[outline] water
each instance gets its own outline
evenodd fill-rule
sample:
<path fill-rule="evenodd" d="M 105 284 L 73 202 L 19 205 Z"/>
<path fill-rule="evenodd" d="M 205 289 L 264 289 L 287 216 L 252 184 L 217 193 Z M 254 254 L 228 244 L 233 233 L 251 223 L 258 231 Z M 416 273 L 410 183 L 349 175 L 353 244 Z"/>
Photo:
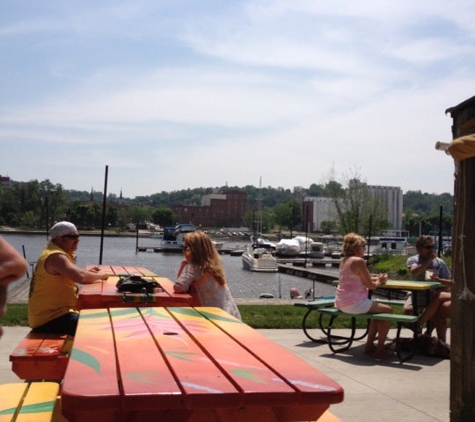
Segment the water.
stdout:
<path fill-rule="evenodd" d="M 290 299 L 290 289 L 295 287 L 303 295 L 306 290 L 312 288 L 313 284 L 311 280 L 280 273 L 257 273 L 243 270 L 241 257 L 223 254 L 222 257 L 229 287 L 235 298 L 258 298 L 261 293 L 270 293 L 277 298 Z M 136 237 L 105 237 L 103 243 L 102 264 L 130 266 L 140 266 L 150 269 L 160 276 L 174 280 L 182 259 L 182 255 L 178 253 L 135 252 L 136 246 Z M 39 256 L 47 241 L 45 235 L 38 235 L 2 234 L 2 236 L 22 254 L 24 249 L 27 262 L 33 265 Z M 82 236 L 77 251 L 77 265 L 81 267 L 91 264 L 98 264 L 100 253 L 100 236 Z M 330 284 L 315 282 L 315 295 L 329 295 L 334 293 L 334 289 Z M 139 246 L 159 247 L 159 240 L 150 238 L 140 238 L 138 242 Z M 234 248 L 240 243 L 232 242 L 223 246 Z M 32 267 L 30 266 L 28 273 L 31 277 Z"/>

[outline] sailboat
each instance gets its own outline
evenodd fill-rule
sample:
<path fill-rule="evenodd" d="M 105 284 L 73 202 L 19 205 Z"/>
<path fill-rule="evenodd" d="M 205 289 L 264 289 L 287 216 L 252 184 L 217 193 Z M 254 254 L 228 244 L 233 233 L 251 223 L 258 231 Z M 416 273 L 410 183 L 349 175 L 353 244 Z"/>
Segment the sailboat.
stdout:
<path fill-rule="evenodd" d="M 255 227 L 252 245 L 248 245 L 241 256 L 242 260 L 243 269 L 256 272 L 277 272 L 278 270 L 277 260 L 272 253 L 272 249 L 275 250 L 275 246 L 270 242 L 265 242 L 263 237 L 260 235 L 262 226 L 262 221 L 261 194 L 259 197 L 258 224 L 257 231 Z M 260 193 L 261 191 L 261 179 L 260 181 Z"/>

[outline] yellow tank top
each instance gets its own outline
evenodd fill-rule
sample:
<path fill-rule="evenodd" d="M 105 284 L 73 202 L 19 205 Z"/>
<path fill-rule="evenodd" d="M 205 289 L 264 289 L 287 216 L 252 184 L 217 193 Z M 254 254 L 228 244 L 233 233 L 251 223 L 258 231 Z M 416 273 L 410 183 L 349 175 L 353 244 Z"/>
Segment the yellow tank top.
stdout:
<path fill-rule="evenodd" d="M 47 258 L 54 254 L 60 253 L 66 255 L 74 263 L 74 259 L 58 246 L 54 243 L 50 242 L 40 255 L 31 281 L 28 308 L 28 319 L 30 328 L 36 328 L 52 320 L 68 313 L 76 311 L 77 303 L 77 296 L 78 288 L 75 282 L 64 276 L 60 275 L 52 275 L 47 272 L 44 265 Z"/>

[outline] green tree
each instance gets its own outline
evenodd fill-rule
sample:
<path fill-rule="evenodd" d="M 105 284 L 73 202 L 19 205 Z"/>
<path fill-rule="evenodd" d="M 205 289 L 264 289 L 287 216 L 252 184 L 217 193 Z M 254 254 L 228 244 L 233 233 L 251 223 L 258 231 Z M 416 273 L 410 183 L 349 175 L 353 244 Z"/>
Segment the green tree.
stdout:
<path fill-rule="evenodd" d="M 151 221 L 151 212 L 150 208 L 141 206 L 131 206 L 129 210 L 129 216 L 130 222 L 142 224 L 148 221 Z"/>
<path fill-rule="evenodd" d="M 312 184 L 311 184 L 306 193 L 307 196 L 314 197 L 320 197 L 325 195 L 325 190 L 323 186 L 322 185 Z"/>
<path fill-rule="evenodd" d="M 118 210 L 116 207 L 110 206 L 108 208 L 107 206 L 106 217 L 106 225 L 109 227 L 117 227 L 118 221 Z"/>
<path fill-rule="evenodd" d="M 358 175 L 353 175 L 353 178 L 347 180 L 345 188 L 341 183 L 331 179 L 325 186 L 325 191 L 333 201 L 336 211 L 337 230 L 343 235 L 350 232 L 354 232 L 364 235 L 369 235 L 369 229 L 370 215 L 372 223 L 372 233 L 387 229 L 390 225 L 387 216 L 387 205 L 383 199 L 371 194 L 366 183 L 361 182 Z M 334 172 L 331 176 L 334 177 Z"/>
<path fill-rule="evenodd" d="M 321 230 L 322 230 L 324 234 L 330 234 L 336 231 L 337 227 L 337 223 L 334 221 L 322 221 L 320 227 L 321 225 Z"/>
<path fill-rule="evenodd" d="M 158 224 L 162 227 L 170 226 L 173 225 L 177 218 L 176 214 L 174 214 L 171 208 L 163 206 L 161 206 L 154 211 L 153 210 L 152 216 L 152 220 L 154 224 Z"/>
<path fill-rule="evenodd" d="M 291 209 L 288 205 L 283 203 L 284 204 L 279 204 L 274 207 L 273 210 L 275 221 L 279 227 L 280 232 L 282 228 L 283 227 L 288 227 L 291 221 Z"/>
<path fill-rule="evenodd" d="M 273 210 L 275 221 L 279 226 L 279 228 L 285 227 L 289 229 L 292 237 L 293 230 L 297 225 L 301 224 L 302 218 L 300 204 L 296 200 L 292 200 L 285 203 L 276 205 Z"/>

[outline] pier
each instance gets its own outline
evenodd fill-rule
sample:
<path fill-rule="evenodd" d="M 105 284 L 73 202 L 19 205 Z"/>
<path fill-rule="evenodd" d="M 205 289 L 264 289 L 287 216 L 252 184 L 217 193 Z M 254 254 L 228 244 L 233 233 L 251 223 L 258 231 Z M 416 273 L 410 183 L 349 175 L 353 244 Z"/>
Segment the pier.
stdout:
<path fill-rule="evenodd" d="M 306 278 L 310 279 L 314 281 L 330 283 L 334 281 L 339 279 L 339 272 L 335 271 L 320 269 L 313 268 L 301 267 L 293 265 L 279 264 L 278 267 L 278 272 L 299 277 Z"/>
<path fill-rule="evenodd" d="M 327 258 L 329 257 L 321 258 L 306 257 L 301 254 L 299 256 L 295 257 L 276 256 L 278 264 L 288 264 L 305 267 L 308 265 L 315 267 L 325 267 L 329 266 L 338 268 L 341 259 Z M 182 248 L 170 249 L 166 249 L 166 250 L 159 246 L 136 246 L 136 252 L 153 252 L 158 253 L 162 252 L 167 253 L 173 252 L 174 253 L 182 253 Z M 218 253 L 234 256 L 240 256 L 244 251 L 244 249 L 233 247 L 230 248 L 222 247 L 218 249 Z"/>

